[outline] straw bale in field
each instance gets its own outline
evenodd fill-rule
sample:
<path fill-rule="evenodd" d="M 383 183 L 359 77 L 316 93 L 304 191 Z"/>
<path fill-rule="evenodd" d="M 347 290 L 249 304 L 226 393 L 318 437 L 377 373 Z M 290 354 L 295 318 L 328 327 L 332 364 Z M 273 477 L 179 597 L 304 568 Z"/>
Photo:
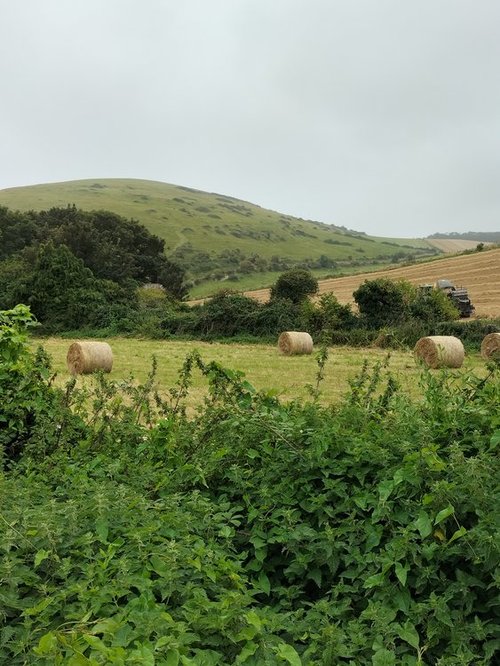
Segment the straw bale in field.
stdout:
<path fill-rule="evenodd" d="M 67 354 L 67 366 L 70 373 L 74 375 L 79 374 L 88 374 L 98 370 L 102 370 L 106 372 L 110 372 L 113 364 L 113 356 L 111 348 L 108 343 L 95 341 L 79 341 L 71 344 Z"/>
<path fill-rule="evenodd" d="M 416 344 L 414 351 L 416 359 L 422 361 L 429 367 L 434 369 L 439 368 L 458 368 L 462 366 L 464 359 L 465 353 L 463 345 L 459 338 L 452 336 L 428 336 L 420 339 Z"/>
<path fill-rule="evenodd" d="M 278 347 L 280 352 L 287 355 L 311 354 L 313 350 L 313 342 L 309 333 L 305 332 L 287 331 L 289 332 L 284 332 L 279 336 L 278 343 Z"/>
<path fill-rule="evenodd" d="M 486 335 L 482 342 L 481 347 L 481 355 L 485 360 L 489 360 L 493 358 L 500 360 L 500 333 L 496 332 Z"/>

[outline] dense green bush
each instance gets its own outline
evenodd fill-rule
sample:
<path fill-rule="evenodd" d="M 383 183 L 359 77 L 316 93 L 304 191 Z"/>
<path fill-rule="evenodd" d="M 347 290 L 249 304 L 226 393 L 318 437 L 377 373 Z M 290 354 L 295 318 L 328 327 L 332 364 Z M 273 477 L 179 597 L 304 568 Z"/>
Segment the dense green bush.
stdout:
<path fill-rule="evenodd" d="M 302 303 L 300 315 L 301 323 L 301 329 L 308 331 L 315 339 L 324 338 L 325 334 L 328 336 L 334 332 L 348 332 L 359 326 L 359 320 L 353 312 L 350 305 L 341 305 L 336 298 L 333 293 L 326 293 L 319 298 L 317 304 L 307 300 Z"/>
<path fill-rule="evenodd" d="M 284 330 L 289 330 L 297 327 L 299 322 L 299 309 L 290 299 L 275 299 L 265 304 L 261 304 L 254 299 L 224 289 L 213 298 L 200 305 L 190 307 L 179 305 L 164 311 L 158 325 L 163 334 L 184 335 L 206 339 L 218 339 L 248 336 L 258 339 L 266 339 L 277 336 Z"/>
<path fill-rule="evenodd" d="M 500 332 L 500 319 L 486 320 L 477 319 L 477 320 L 449 322 L 439 322 L 433 328 L 433 334 L 438 335 L 452 335 L 460 338 L 467 347 L 478 350 L 484 337 L 489 334 L 495 332 Z"/>
<path fill-rule="evenodd" d="M 400 323 L 409 317 L 409 306 L 413 295 L 411 286 L 407 283 L 394 281 L 388 278 L 380 278 L 373 280 L 365 280 L 352 295 L 367 326 L 373 328 Z"/>
<path fill-rule="evenodd" d="M 14 212 L 0 205 L 0 262 L 11 257 L 18 257 L 28 250 L 49 242 L 67 247 L 74 256 L 81 260 L 96 278 L 124 284 L 131 280 L 137 283 L 160 282 L 175 298 L 182 298 L 186 293 L 183 285 L 184 271 L 164 255 L 164 241 L 150 233 L 147 229 L 136 221 L 126 219 L 108 211 L 81 211 L 74 206 L 55 207 L 45 211 Z"/>
<path fill-rule="evenodd" d="M 394 281 L 388 278 L 380 278 L 373 280 L 366 280 L 353 294 L 365 326 L 373 328 L 378 328 L 386 326 L 398 326 L 412 321 L 423 322 L 430 325 L 443 321 L 451 321 L 459 317 L 459 312 L 455 306 L 445 294 L 438 290 L 429 290 L 419 289 L 407 281 L 403 280 Z"/>
<path fill-rule="evenodd" d="M 415 401 L 403 394 L 382 364 L 361 369 L 345 399 L 335 406 L 321 407 L 314 390 L 311 402 L 282 404 L 271 393 L 258 393 L 238 373 L 204 361 L 195 353 L 186 359 L 177 384 L 165 400 L 156 395 L 154 369 L 144 384 L 114 382 L 97 374 L 93 389 L 56 391 L 45 379 L 29 374 L 37 363 L 25 347 L 29 314 L 23 308 L 2 314 L 0 395 L 24 397 L 8 417 L 9 444 L 23 443 L 0 484 L 1 532 L 0 659 L 8 664 L 146 664 L 196 666 L 262 665 L 431 666 L 492 666 L 498 662 L 499 638 L 498 447 L 500 443 L 500 383 L 496 367 L 480 378 L 469 375 L 459 382 L 452 373 L 422 373 L 422 397 Z M 195 370 L 206 377 L 210 392 L 202 408 L 189 418 L 184 405 Z M 40 403 L 57 406 L 59 416 L 43 441 L 25 423 L 40 410 Z M 319 378 L 327 356 L 319 356 Z"/>
<path fill-rule="evenodd" d="M 50 385 L 53 379 L 48 358 L 41 347 L 33 357 L 29 349 L 27 331 L 35 322 L 27 306 L 20 305 L 9 311 L 0 311 L 0 468 L 12 464 L 28 451 L 35 457 L 44 456 L 62 444 L 61 437 L 62 427 L 66 430 L 65 441 L 66 445 L 82 434 L 80 421 L 74 417 L 68 406 L 66 394 Z"/>
<path fill-rule="evenodd" d="M 0 206 L 0 308 L 9 309 L 20 303 L 28 304 L 47 332 L 59 332 L 84 328 L 108 329 L 110 333 L 137 331 L 143 324 L 143 319 L 139 316 L 136 289 L 144 282 L 161 283 L 172 299 L 185 296 L 184 272 L 163 254 L 164 242 L 150 233 L 138 223 L 105 211 L 88 213 L 69 206 L 40 212 L 16 213 Z"/>
<path fill-rule="evenodd" d="M 51 241 L 25 253 L 24 259 L 12 259 L 0 264 L 0 307 L 7 307 L 11 304 L 23 303 L 30 306 L 32 312 L 43 326 L 43 332 L 56 332 L 91 327 L 126 330 L 128 320 L 138 308 L 134 282 L 119 284 L 110 280 L 99 279 L 64 245 L 56 245 Z"/>
<path fill-rule="evenodd" d="M 452 321 L 459 318 L 459 311 L 453 302 L 443 291 L 436 289 L 427 290 L 423 289 L 415 289 L 414 295 L 409 307 L 409 316 L 414 320 L 433 324 L 440 322 Z"/>
<path fill-rule="evenodd" d="M 271 289 L 271 299 L 288 299 L 297 304 L 300 303 L 318 291 L 318 281 L 309 270 L 302 268 L 294 268 L 281 274 Z"/>
<path fill-rule="evenodd" d="M 214 297 L 208 301 L 200 308 L 196 332 L 205 337 L 230 337 L 236 334 L 248 332 L 255 328 L 255 320 L 260 304 L 254 299 L 228 291 L 222 291 Z"/>

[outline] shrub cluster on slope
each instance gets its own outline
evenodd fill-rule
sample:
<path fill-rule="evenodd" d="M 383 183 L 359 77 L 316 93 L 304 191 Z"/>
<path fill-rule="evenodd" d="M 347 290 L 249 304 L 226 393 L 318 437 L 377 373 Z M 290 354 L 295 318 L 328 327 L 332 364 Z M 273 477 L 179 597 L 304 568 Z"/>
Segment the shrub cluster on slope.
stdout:
<path fill-rule="evenodd" d="M 33 358 L 25 346 L 29 312 L 21 308 L 0 315 L 0 398 L 5 406 L 2 439 L 5 469 L 0 490 L 2 510 L 0 574 L 4 582 L 0 599 L 0 658 L 7 664 L 138 664 L 220 666 L 231 664 L 389 666 L 491 666 L 498 661 L 499 641 L 498 450 L 500 435 L 498 370 L 492 366 L 486 379 L 469 376 L 458 382 L 445 373 L 422 375 L 423 400 L 415 402 L 401 393 L 382 365 L 363 369 L 340 404 L 325 408 L 316 403 L 317 385 L 308 404 L 282 404 L 270 393 L 258 393 L 237 373 L 189 355 L 168 401 L 161 401 L 155 392 L 154 367 L 145 385 L 118 385 L 97 375 L 91 394 L 75 390 L 74 382 L 61 391 L 52 387 L 46 358 Z M 195 370 L 205 375 L 210 389 L 203 409 L 189 418 L 183 406 Z M 318 382 L 324 354 L 319 359 Z"/>

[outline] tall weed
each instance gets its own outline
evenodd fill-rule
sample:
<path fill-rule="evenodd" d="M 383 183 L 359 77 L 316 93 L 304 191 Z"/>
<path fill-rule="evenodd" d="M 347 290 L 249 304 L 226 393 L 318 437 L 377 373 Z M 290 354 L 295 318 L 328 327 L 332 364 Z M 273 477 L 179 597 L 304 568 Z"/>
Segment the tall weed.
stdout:
<path fill-rule="evenodd" d="M 166 398 L 159 397 L 154 364 L 145 383 L 117 382 L 98 374 L 91 389 L 82 393 L 72 384 L 60 392 L 50 382 L 50 367 L 36 374 L 37 361 L 24 347 L 25 322 L 13 323 L 11 314 L 4 326 L 3 348 L 13 355 L 0 374 L 0 392 L 23 398 L 17 407 L 10 406 L 7 424 L 9 461 L 0 486 L 1 577 L 4 582 L 0 596 L 0 659 L 10 664 L 93 664 L 226 665 L 298 664 L 489 666 L 497 663 L 499 647 L 499 504 L 500 386 L 497 367 L 492 364 L 488 376 L 459 379 L 445 372 L 422 374 L 422 398 L 415 400 L 402 393 L 384 363 L 363 366 L 342 402 L 324 408 L 318 401 L 327 352 L 318 355 L 318 375 L 308 403 L 281 403 L 272 392 L 257 392 L 240 373 L 203 360 L 196 352 L 186 358 L 177 383 Z M 186 404 L 195 371 L 205 376 L 209 394 L 197 412 L 189 415 Z"/>

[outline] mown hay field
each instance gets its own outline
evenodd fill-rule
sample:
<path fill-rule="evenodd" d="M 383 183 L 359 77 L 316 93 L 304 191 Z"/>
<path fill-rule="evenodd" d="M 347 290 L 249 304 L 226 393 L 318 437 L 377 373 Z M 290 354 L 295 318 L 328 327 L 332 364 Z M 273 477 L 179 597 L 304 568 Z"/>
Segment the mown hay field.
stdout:
<path fill-rule="evenodd" d="M 490 317 L 494 318 L 500 316 L 500 247 L 467 255 L 455 256 L 398 268 L 323 280 L 319 281 L 319 294 L 332 292 L 341 303 L 354 303 L 352 293 L 366 280 L 373 280 L 383 276 L 394 280 L 405 279 L 416 285 L 427 283 L 434 283 L 437 279 L 444 278 L 451 280 L 458 286 L 463 286 L 467 288 L 471 299 L 476 309 L 475 317 Z M 247 295 L 255 298 L 260 301 L 266 301 L 269 297 L 269 290 L 246 291 Z"/>
<path fill-rule="evenodd" d="M 183 361 L 190 352 L 197 350 L 205 362 L 215 361 L 230 369 L 243 372 L 246 378 L 256 389 L 267 391 L 274 390 L 279 398 L 286 400 L 305 400 L 311 397 L 306 385 L 315 385 L 318 368 L 316 351 L 310 356 L 285 356 L 279 353 L 276 346 L 256 344 L 235 344 L 209 343 L 197 341 L 158 341 L 121 338 L 107 339 L 112 349 L 114 361 L 110 379 L 121 380 L 132 376 L 140 382 L 145 380 L 151 367 L 152 355 L 157 358 L 157 382 L 162 396 L 168 396 L 168 389 L 175 385 Z M 384 361 L 389 353 L 385 349 L 367 348 L 331 347 L 325 369 L 325 377 L 321 385 L 321 402 L 333 403 L 349 390 L 349 381 L 358 374 L 366 359 L 371 364 Z M 415 360 L 411 351 L 391 351 L 387 367 L 404 389 L 417 397 L 420 391 L 419 379 L 421 371 Z M 52 357 L 53 368 L 57 373 L 56 382 L 61 385 L 72 378 L 66 366 L 66 354 L 73 340 L 53 337 L 32 342 L 33 348 L 41 344 Z M 479 353 L 466 354 L 462 368 L 448 371 L 453 376 L 460 376 L 472 370 L 478 374 L 484 374 L 486 365 Z M 201 403 L 206 392 L 206 381 L 197 372 L 189 401 L 191 407 Z M 91 381 L 90 376 L 79 377 L 77 381 L 81 385 Z"/>

